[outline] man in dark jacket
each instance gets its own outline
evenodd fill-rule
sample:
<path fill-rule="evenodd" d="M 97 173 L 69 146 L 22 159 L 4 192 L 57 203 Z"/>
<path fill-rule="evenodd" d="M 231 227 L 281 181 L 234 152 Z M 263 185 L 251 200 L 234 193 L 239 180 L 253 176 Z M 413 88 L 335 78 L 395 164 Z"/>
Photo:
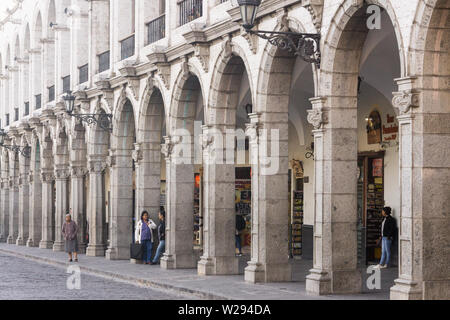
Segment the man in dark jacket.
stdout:
<path fill-rule="evenodd" d="M 160 256 L 164 253 L 165 249 L 165 213 L 163 209 L 161 209 L 159 213 L 160 224 L 159 224 L 158 228 L 159 244 L 154 258 L 152 262 L 152 264 L 159 264 L 159 260 Z"/>
<path fill-rule="evenodd" d="M 384 219 L 382 223 L 381 230 L 382 235 L 380 239 L 382 242 L 382 256 L 379 265 L 376 267 L 382 269 L 387 268 L 390 260 L 390 254 L 392 242 L 395 236 L 396 232 L 396 223 L 395 219 L 391 215 L 392 209 L 389 207 L 385 207 L 382 212 Z"/>

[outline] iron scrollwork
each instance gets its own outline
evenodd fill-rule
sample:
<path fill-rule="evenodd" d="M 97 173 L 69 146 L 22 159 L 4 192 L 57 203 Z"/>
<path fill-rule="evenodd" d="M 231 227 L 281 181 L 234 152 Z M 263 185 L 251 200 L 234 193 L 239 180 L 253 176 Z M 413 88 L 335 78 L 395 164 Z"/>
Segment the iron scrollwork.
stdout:
<path fill-rule="evenodd" d="M 112 132 L 112 125 L 111 127 L 112 119 L 112 114 L 103 113 L 97 114 L 75 114 L 73 113 L 70 115 L 90 125 L 92 124 L 96 124 L 101 128 L 106 131 L 108 131 Z"/>
<path fill-rule="evenodd" d="M 281 49 L 292 53 L 309 63 L 314 63 L 320 69 L 321 58 L 320 43 L 320 34 L 297 33 L 293 32 L 258 31 L 247 30 L 248 33 L 254 34 L 261 38 L 266 40 L 273 45 Z"/>

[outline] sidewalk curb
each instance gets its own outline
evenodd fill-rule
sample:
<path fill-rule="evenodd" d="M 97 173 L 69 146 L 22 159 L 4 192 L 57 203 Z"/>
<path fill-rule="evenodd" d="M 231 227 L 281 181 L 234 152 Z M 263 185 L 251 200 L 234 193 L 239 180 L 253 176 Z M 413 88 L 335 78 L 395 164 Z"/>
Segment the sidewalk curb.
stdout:
<path fill-rule="evenodd" d="M 143 287 L 148 287 L 155 289 L 166 291 L 171 291 L 186 296 L 190 296 L 194 295 L 198 298 L 206 300 L 231 300 L 233 299 L 196 289 L 191 289 L 145 279 L 138 278 L 133 276 L 127 276 L 122 274 L 105 271 L 77 264 L 80 268 L 80 270 L 85 272 L 88 274 L 119 282 L 124 282 L 133 285 Z M 35 261 L 33 262 L 41 263 L 58 267 L 67 267 L 71 264 L 51 259 L 5 249 L 0 248 L 0 253 L 25 259 Z"/>

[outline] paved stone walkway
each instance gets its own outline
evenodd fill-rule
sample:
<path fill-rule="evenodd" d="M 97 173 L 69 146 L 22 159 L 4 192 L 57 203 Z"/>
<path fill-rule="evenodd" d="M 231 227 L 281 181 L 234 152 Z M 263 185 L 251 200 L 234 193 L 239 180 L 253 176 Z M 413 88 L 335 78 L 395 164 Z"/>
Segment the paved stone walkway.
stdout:
<path fill-rule="evenodd" d="M 378 300 L 389 299 L 389 290 L 397 274 L 397 269 L 393 268 L 382 271 L 382 290 L 370 291 L 355 295 L 309 296 L 305 290 L 305 277 L 311 267 L 311 261 L 300 260 L 293 262 L 293 278 L 296 282 L 260 284 L 249 284 L 244 281 L 243 275 L 229 276 L 198 276 L 195 269 L 169 270 L 163 270 L 158 266 L 132 264 L 128 261 L 110 261 L 103 258 L 81 255 L 79 264 L 82 274 L 88 274 L 136 285 L 167 290 L 169 292 L 187 295 L 194 299 L 228 299 L 251 300 L 300 300 L 323 299 L 342 300 L 346 299 L 369 300 Z M 65 268 L 68 266 L 66 253 L 60 252 L 53 252 L 53 250 L 23 247 L 0 243 L 0 253 L 17 256 L 38 262 Z"/>

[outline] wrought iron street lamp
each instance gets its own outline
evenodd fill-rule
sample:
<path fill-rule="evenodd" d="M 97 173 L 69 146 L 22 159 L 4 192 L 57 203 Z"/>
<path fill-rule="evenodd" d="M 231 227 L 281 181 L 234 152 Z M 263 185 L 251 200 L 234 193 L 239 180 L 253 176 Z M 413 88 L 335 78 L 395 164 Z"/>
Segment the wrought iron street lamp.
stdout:
<path fill-rule="evenodd" d="M 30 158 L 31 156 L 31 147 L 28 146 L 22 147 L 14 145 L 5 145 L 4 142 L 6 136 L 7 136 L 6 132 L 2 129 L 0 129 L 0 147 L 2 147 L 11 150 L 16 153 L 19 153 L 26 158 Z"/>
<path fill-rule="evenodd" d="M 66 112 L 68 115 L 76 118 L 90 125 L 95 123 L 103 130 L 111 132 L 112 130 L 112 114 L 103 113 L 93 114 L 78 114 L 74 113 L 74 108 L 76 96 L 72 95 L 72 91 L 68 91 L 66 95 L 63 98 L 65 102 Z"/>
<path fill-rule="evenodd" d="M 291 52 L 305 61 L 309 63 L 314 63 L 320 69 L 321 56 L 320 45 L 320 34 L 288 32 L 264 31 L 260 30 L 254 31 L 253 28 L 259 6 L 261 4 L 261 0 L 238 0 L 242 17 L 243 25 L 247 33 L 252 34 L 267 40 L 273 45 L 283 50 Z"/>

